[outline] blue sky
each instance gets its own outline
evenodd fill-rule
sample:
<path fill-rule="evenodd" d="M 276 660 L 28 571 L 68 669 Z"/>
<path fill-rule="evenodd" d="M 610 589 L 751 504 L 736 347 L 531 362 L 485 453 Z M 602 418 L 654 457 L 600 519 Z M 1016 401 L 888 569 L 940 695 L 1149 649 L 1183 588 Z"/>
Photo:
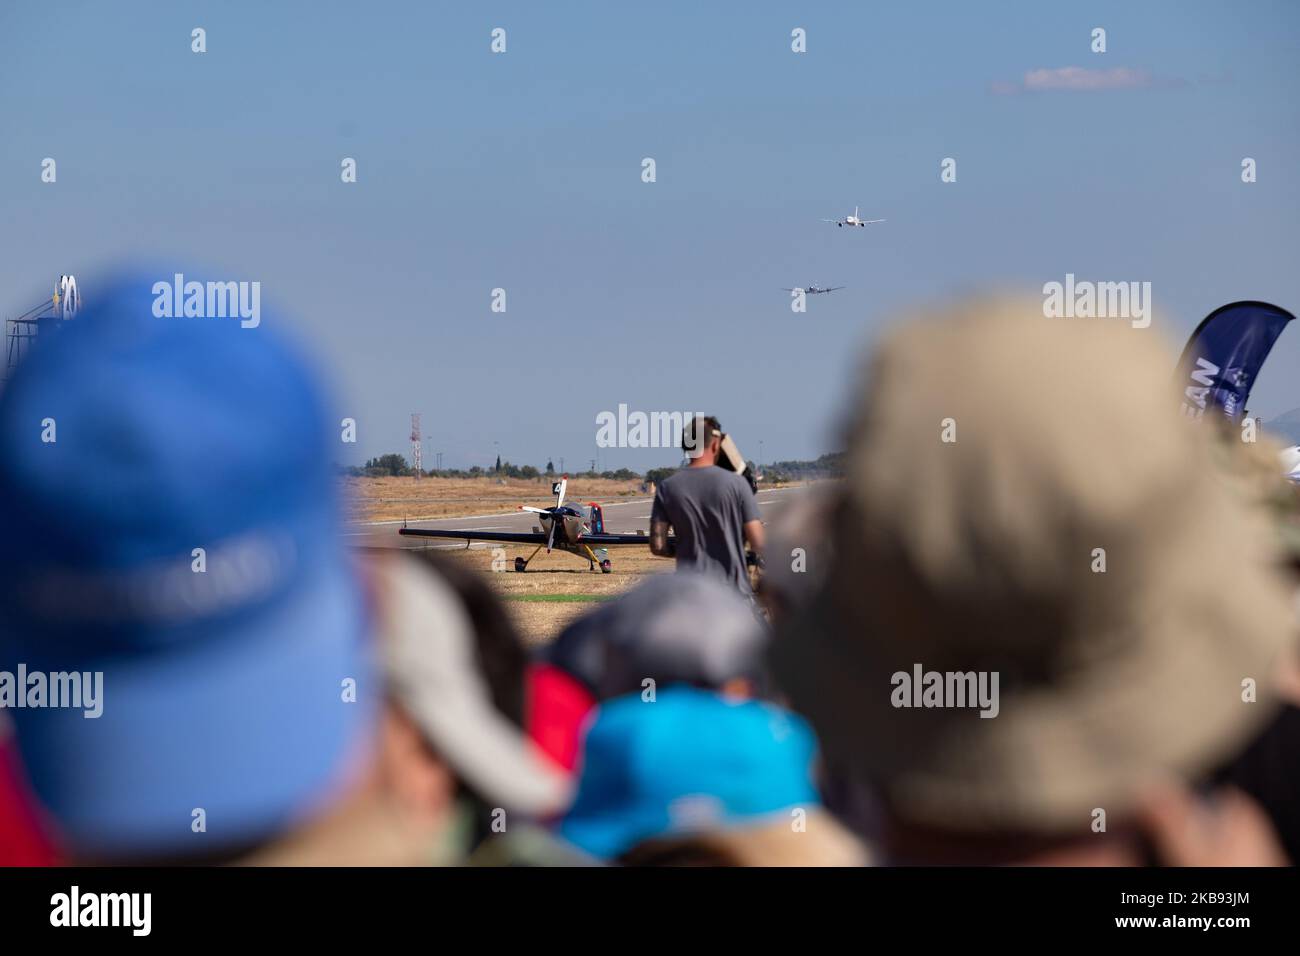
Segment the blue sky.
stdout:
<path fill-rule="evenodd" d="M 1213 307 L 1247 297 L 1300 307 L 1297 260 L 1300 6 L 1293 3 L 821 3 L 669 3 L 369 4 L 213 2 L 7 3 L 0 6 L 0 314 L 13 315 L 41 299 L 61 271 L 78 274 L 86 297 L 95 271 L 124 258 L 173 258 L 259 282 L 334 375 L 341 411 L 358 419 L 359 442 L 341 461 L 408 449 L 409 414 L 416 411 L 447 466 L 565 458 L 570 470 L 595 456 L 596 414 L 616 408 L 713 411 L 750 457 L 809 458 L 831 448 L 857 355 L 900 311 L 974 287 L 1038 289 L 1072 271 L 1082 279 L 1151 281 L 1159 328 L 1177 345 Z M 1251 400 L 1266 419 L 1300 404 L 1300 328 L 1282 336 Z M 1138 78 L 1111 90 L 1014 92 L 1030 71 L 1075 67 Z M 601 468 L 673 465 L 673 450 L 603 450 Z M 795 316 L 782 286 L 848 285 Z M 889 222 L 849 233 L 817 221 L 853 209 Z M 356 157 L 359 183 L 340 183 L 342 157 Z M 507 29 L 508 53 L 489 53 L 492 28 Z M 1240 160 L 1256 158 L 1259 182 L 1241 184 Z M 808 53 L 790 52 L 791 28 L 807 29 Z M 57 159 L 58 183 L 40 183 L 40 161 Z M 491 288 L 507 289 L 507 313 L 489 311 Z M 190 52 L 190 30 L 206 28 L 208 53 Z M 957 158 L 957 183 L 939 181 L 942 158 Z M 654 156 L 659 181 L 642 184 L 640 161 Z M 1107 53 L 1090 52 L 1090 31 L 1107 29 Z"/>

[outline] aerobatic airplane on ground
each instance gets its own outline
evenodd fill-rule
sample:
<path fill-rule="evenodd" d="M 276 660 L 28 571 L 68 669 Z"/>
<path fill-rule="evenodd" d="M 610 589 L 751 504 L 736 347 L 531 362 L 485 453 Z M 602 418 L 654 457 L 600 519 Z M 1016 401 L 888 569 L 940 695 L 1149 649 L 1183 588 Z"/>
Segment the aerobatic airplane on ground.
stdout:
<path fill-rule="evenodd" d="M 849 226 L 858 226 L 865 227 L 866 224 L 886 222 L 885 218 L 880 219 L 864 220 L 859 217 L 859 207 L 855 206 L 854 214 L 843 219 L 822 219 L 823 222 L 834 222 L 838 227 Z"/>
<path fill-rule="evenodd" d="M 807 294 L 824 294 L 842 289 L 847 287 L 818 287 L 813 285 L 803 288 L 785 288 L 784 291 L 791 292 L 796 292 L 801 291 Z"/>
<path fill-rule="evenodd" d="M 569 552 L 588 560 L 590 571 L 598 565 L 603 573 L 611 573 L 612 565 L 607 555 L 607 548 L 613 546 L 635 545 L 648 546 L 649 535 L 641 533 L 608 533 L 604 531 L 602 510 L 599 504 L 590 501 L 585 507 L 563 504 L 568 479 L 566 475 L 551 487 L 557 498 L 555 505 L 546 509 L 520 505 L 520 510 L 538 515 L 539 525 L 531 532 L 509 532 L 427 529 L 402 527 L 398 533 L 409 536 L 453 538 L 474 541 L 532 544 L 538 545 L 528 558 L 515 557 L 514 571 L 522 572 L 543 547 L 549 554 L 553 548 Z"/>

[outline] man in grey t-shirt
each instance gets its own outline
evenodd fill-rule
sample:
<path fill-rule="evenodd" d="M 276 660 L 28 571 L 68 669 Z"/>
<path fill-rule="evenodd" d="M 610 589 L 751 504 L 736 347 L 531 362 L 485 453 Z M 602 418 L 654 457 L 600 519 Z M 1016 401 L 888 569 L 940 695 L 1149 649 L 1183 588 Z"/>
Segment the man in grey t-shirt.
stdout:
<path fill-rule="evenodd" d="M 759 556 L 765 540 L 756 500 L 748 482 L 739 474 L 716 465 L 723 433 L 717 420 L 711 416 L 692 419 L 684 429 L 683 448 L 691 458 L 690 464 L 659 484 L 650 519 L 650 548 L 656 556 L 675 556 L 678 570 L 700 571 L 724 578 L 747 595 L 752 594 L 745 556 L 745 543 Z M 676 532 L 673 540 L 668 538 L 669 526 Z"/>

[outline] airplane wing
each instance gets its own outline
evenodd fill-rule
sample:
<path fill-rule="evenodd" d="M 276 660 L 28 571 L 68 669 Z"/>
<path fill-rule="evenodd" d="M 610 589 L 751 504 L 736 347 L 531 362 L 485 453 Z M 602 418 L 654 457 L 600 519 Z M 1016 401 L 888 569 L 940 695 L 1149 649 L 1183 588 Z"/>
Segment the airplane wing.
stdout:
<path fill-rule="evenodd" d="M 838 222 L 842 220 L 830 219 L 823 218 L 819 221 L 828 222 Z"/>
<path fill-rule="evenodd" d="M 877 223 L 885 222 L 887 219 L 874 219 L 872 220 L 866 220 L 860 221 L 864 224 Z"/>
<path fill-rule="evenodd" d="M 546 544 L 546 534 L 533 532 L 497 532 L 489 531 L 425 529 L 417 528 L 399 528 L 399 534 L 411 536 L 449 538 L 455 539 L 521 543 L 528 544 Z"/>
<path fill-rule="evenodd" d="M 399 528 L 399 535 L 457 539 L 471 541 L 502 542 L 528 544 L 546 544 L 547 538 L 546 534 L 531 532 L 506 532 L 409 528 Z M 602 534 L 584 534 L 580 537 L 579 542 L 601 547 L 631 545 L 649 545 L 649 535 L 639 534 L 600 533 Z"/>
<path fill-rule="evenodd" d="M 846 288 L 847 287 L 830 287 L 825 290 L 827 292 L 831 292 L 839 290 Z"/>
<path fill-rule="evenodd" d="M 584 534 L 578 539 L 580 544 L 585 543 L 590 545 L 603 547 L 627 545 L 648 545 L 650 540 L 649 535 L 628 533 L 603 533 L 599 534 Z M 673 535 L 669 535 L 670 540 Z"/>

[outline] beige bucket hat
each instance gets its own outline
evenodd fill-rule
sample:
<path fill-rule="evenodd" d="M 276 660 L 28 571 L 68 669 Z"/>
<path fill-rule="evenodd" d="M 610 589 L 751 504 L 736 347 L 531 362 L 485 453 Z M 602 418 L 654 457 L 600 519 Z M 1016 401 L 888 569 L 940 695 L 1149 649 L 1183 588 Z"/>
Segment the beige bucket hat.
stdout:
<path fill-rule="evenodd" d="M 1212 463 L 1206 431 L 1180 418 L 1170 384 L 1173 355 L 1154 332 L 1107 319 L 1045 319 L 1038 299 L 972 302 L 898 326 L 879 346 L 854 403 L 847 438 L 847 476 L 831 524 L 835 560 L 817 600 L 778 635 L 772 658 L 779 682 L 814 723 L 829 757 L 874 781 L 896 812 L 916 822 L 962 830 L 1087 831 L 1096 807 L 1121 816 L 1148 781 L 1203 772 L 1244 743 L 1271 710 L 1273 665 L 1297 636 L 1289 592 L 1277 568 L 1276 539 L 1263 515 L 1236 493 Z M 983 718 L 974 707 L 898 707 L 892 674 L 924 671 L 998 674 L 998 715 Z M 1258 703 L 1242 700 L 1247 678 L 1258 684 Z"/>

